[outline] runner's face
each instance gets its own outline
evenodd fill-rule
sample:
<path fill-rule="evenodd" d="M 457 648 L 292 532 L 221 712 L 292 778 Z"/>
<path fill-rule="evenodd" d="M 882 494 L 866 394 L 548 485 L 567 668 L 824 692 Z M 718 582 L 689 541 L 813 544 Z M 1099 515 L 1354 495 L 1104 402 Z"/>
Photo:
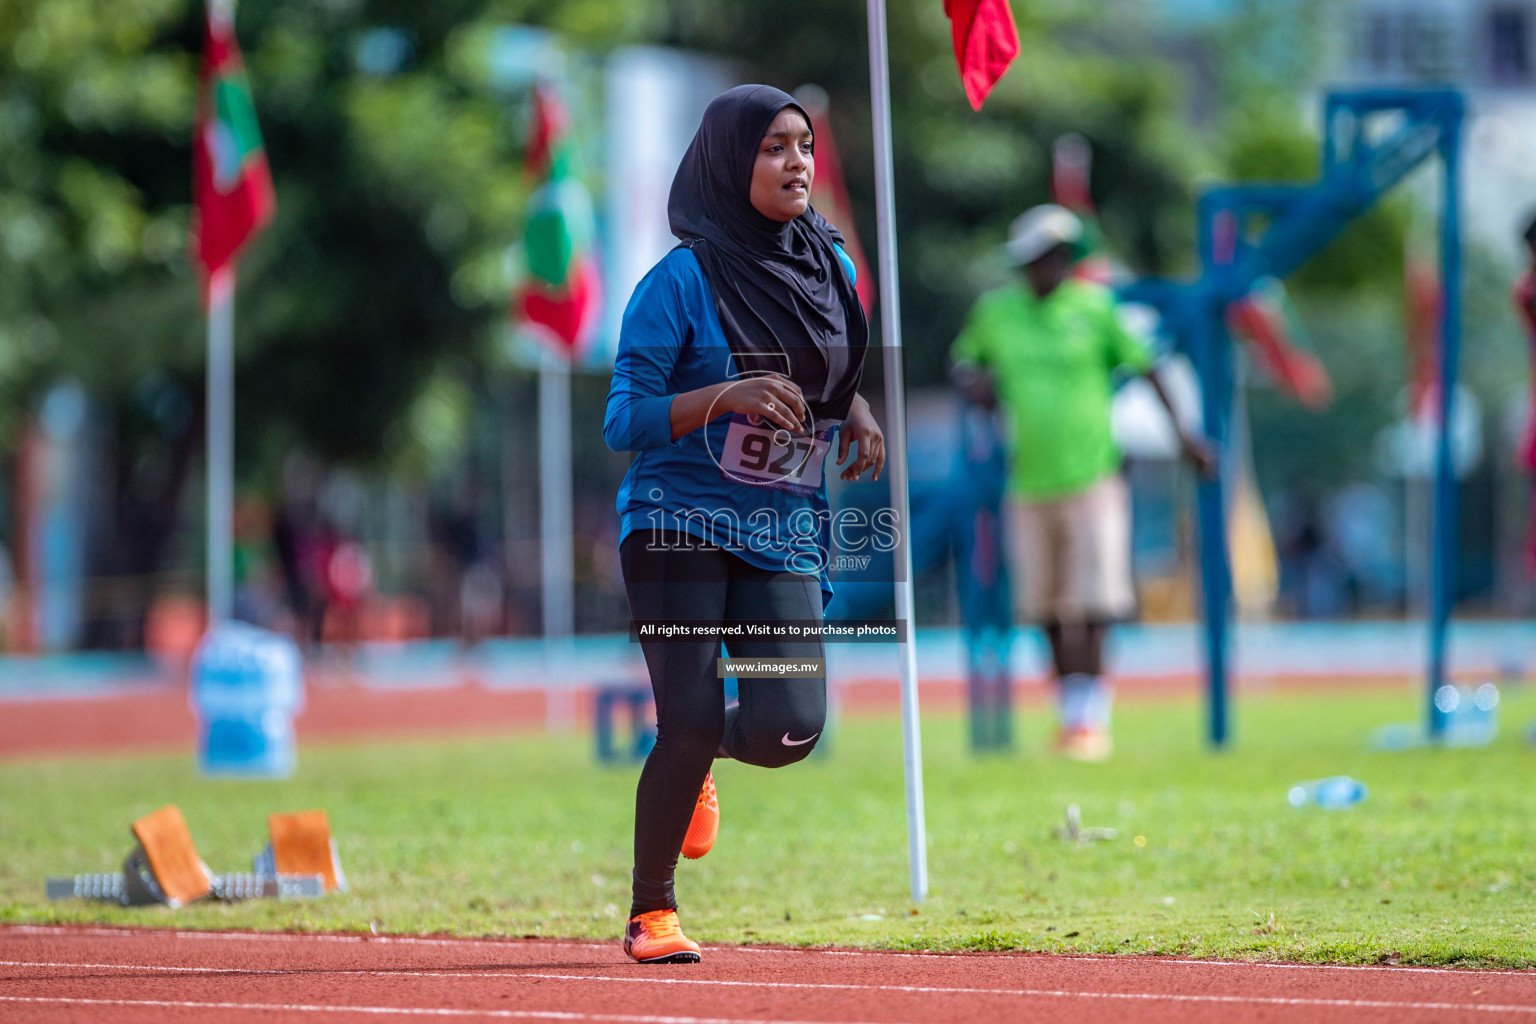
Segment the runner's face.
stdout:
<path fill-rule="evenodd" d="M 776 117 L 761 140 L 754 164 L 750 188 L 750 201 L 757 211 L 774 221 L 787 222 L 806 212 L 814 172 L 813 141 L 810 129 L 804 117 L 794 108 L 784 108 Z"/>

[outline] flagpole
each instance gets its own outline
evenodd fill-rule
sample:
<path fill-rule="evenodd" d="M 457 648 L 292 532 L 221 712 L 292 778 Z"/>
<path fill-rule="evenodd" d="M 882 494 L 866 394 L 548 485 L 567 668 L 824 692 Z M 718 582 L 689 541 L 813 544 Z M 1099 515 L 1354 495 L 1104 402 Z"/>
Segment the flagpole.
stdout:
<path fill-rule="evenodd" d="M 907 632 L 898 642 L 898 667 L 900 683 L 910 885 L 913 902 L 923 902 L 928 892 L 926 836 L 916 661 L 904 394 L 901 358 L 900 307 L 897 273 L 889 74 L 885 0 L 867 0 L 877 219 L 877 260 L 880 290 L 883 364 L 885 372 L 887 473 L 892 508 L 900 525 L 892 563 L 896 570 L 895 613 Z"/>
<path fill-rule="evenodd" d="M 233 582 L 233 421 L 234 381 L 233 311 L 236 276 L 232 263 L 211 274 L 208 284 L 207 432 L 207 610 L 210 629 L 229 619 L 232 612 Z"/>
<path fill-rule="evenodd" d="M 541 566 L 545 664 L 546 726 L 555 731 L 567 731 L 574 727 L 574 696 L 571 686 L 571 642 L 574 631 L 573 530 L 573 473 L 570 429 L 571 366 L 547 345 L 542 345 L 539 378 L 539 443 Z"/>

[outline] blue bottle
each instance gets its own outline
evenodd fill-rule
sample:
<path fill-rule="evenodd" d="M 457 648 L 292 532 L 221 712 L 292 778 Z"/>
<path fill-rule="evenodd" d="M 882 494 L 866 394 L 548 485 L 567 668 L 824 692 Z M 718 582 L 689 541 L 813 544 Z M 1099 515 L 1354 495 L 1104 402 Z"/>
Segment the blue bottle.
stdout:
<path fill-rule="evenodd" d="M 1444 730 L 1441 738 L 1445 745 L 1455 747 L 1480 747 L 1490 744 L 1497 734 L 1500 697 L 1498 687 L 1489 681 L 1474 688 L 1467 686 L 1443 685 L 1435 692 L 1434 701 L 1437 710 L 1444 715 Z"/>
<path fill-rule="evenodd" d="M 1299 807 L 1314 805 L 1327 810 L 1335 810 L 1351 807 L 1363 801 L 1368 796 L 1368 789 L 1365 784 L 1348 776 L 1334 776 L 1326 778 L 1299 782 L 1289 789 L 1287 799 L 1292 806 Z"/>
<path fill-rule="evenodd" d="M 290 638 L 242 623 L 232 622 L 216 626 L 202 639 L 193 658 L 190 703 L 198 721 L 198 765 L 204 775 L 279 778 L 291 775 L 296 767 L 294 719 L 304 705 L 301 659 L 297 647 Z"/>

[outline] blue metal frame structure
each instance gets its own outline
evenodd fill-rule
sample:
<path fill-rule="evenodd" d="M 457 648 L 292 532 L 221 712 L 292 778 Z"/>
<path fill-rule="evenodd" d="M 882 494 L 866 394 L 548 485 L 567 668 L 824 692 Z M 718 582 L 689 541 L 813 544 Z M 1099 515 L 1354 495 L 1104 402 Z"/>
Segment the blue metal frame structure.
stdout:
<path fill-rule="evenodd" d="M 1006 453 L 993 413 L 960 398 L 955 405 L 955 436 L 916 436 L 912 442 L 915 461 L 939 475 L 926 475 L 910 483 L 912 524 L 910 535 L 913 571 L 922 573 L 949 556 L 953 557 L 967 658 L 967 681 L 971 748 L 978 752 L 1011 749 L 1013 741 L 1010 654 L 1013 638 L 1007 566 L 1003 553 L 1002 505 L 1006 476 Z M 838 579 L 826 616 L 830 619 L 875 617 L 890 605 L 890 585 L 879 580 L 889 579 L 895 564 L 878 556 L 860 579 Z M 855 488 L 843 494 L 843 507 L 861 507 L 872 516 L 880 498 L 875 490 Z"/>
<path fill-rule="evenodd" d="M 1447 716 L 1434 706 L 1434 694 L 1445 681 L 1447 628 L 1453 599 L 1457 500 L 1448 428 L 1459 360 L 1461 307 L 1461 260 L 1458 189 L 1461 131 L 1466 106 L 1461 92 L 1448 89 L 1333 91 L 1325 98 L 1322 173 L 1315 184 L 1222 186 L 1205 191 L 1197 205 L 1200 276 L 1191 283 L 1145 278 L 1120 291 L 1122 301 L 1145 303 L 1158 309 L 1177 346 L 1189 356 L 1202 383 L 1202 415 L 1206 433 L 1224 452 L 1233 400 L 1231 342 L 1224 311 L 1264 277 L 1282 277 L 1300 267 L 1423 162 L 1438 153 L 1444 165 L 1444 192 L 1440 228 L 1443 290 L 1433 546 L 1427 734 L 1434 741 L 1442 736 Z M 1224 481 L 1219 476 L 1199 484 L 1200 577 L 1206 627 L 1210 742 L 1220 748 L 1228 739 L 1228 637 L 1232 587 L 1226 534 Z"/>
<path fill-rule="evenodd" d="M 1007 562 L 1003 555 L 1003 510 L 1007 455 L 993 412 L 962 400 L 959 410 L 961 450 L 956 460 L 955 483 L 949 514 L 959 600 L 967 658 L 967 687 L 971 749 L 977 752 L 1010 750 L 1013 745 L 1013 707 L 1010 656 L 1013 631 Z"/>

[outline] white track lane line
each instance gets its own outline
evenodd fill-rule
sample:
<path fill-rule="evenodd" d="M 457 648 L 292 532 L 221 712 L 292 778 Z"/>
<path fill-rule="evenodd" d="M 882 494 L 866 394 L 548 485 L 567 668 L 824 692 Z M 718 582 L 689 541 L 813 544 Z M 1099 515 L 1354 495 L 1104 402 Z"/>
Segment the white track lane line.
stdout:
<path fill-rule="evenodd" d="M 470 1018 L 619 1022 L 623 1024 L 844 1024 L 842 1022 L 798 1021 L 773 1022 L 759 1018 L 741 1019 L 664 1015 L 592 1014 L 564 1011 L 498 1010 L 479 1010 L 447 1008 L 331 1005 L 319 1004 L 277 1004 L 164 1000 L 119 1000 L 88 998 L 0 996 L 0 1002 L 39 1005 L 71 1005 L 127 1008 L 131 1007 L 280 1012 L 285 1013 L 345 1013 Z"/>
<path fill-rule="evenodd" d="M 15 961 L 0 961 L 0 966 L 97 969 L 219 975 L 268 975 L 342 977 L 346 976 L 402 978 L 409 977 L 495 979 L 506 981 L 527 979 L 615 983 L 769 989 L 880 992 L 926 995 L 958 995 L 1168 1000 L 1202 1002 L 1371 1008 L 1429 1009 L 1453 1009 L 1536 1014 L 1536 1004 L 1524 1006 L 1514 1005 L 1443 1003 L 1388 1000 L 1358 1000 L 1297 997 L 1211 996 L 1170 993 L 1126 993 L 1036 989 L 837 983 L 803 983 L 725 979 L 698 979 L 628 976 L 576 975 L 518 971 L 513 964 L 504 971 L 404 971 L 361 969 L 259 969 Z"/>
<path fill-rule="evenodd" d="M 243 974 L 258 975 L 275 974 L 318 973 L 314 969 L 302 968 L 287 970 L 276 968 L 224 968 L 193 966 L 113 964 L 73 962 L 1 960 L 0 967 L 72 968 L 121 970 L 197 974 Z M 327 973 L 361 973 L 353 969 Z M 6 979 L 0 979 L 1 984 Z"/>
<path fill-rule="evenodd" d="M 121 1000 L 57 997 L 0 996 L 0 1002 L 40 1004 L 165 1007 L 262 1011 L 384 1014 L 532 1019 L 611 1021 L 635 1024 L 771 1024 L 764 1019 L 702 1018 L 681 1016 L 588 1014 L 566 1011 L 475 1010 L 426 1007 L 399 1007 L 211 1002 L 167 1000 Z M 1253 1005 L 1353 1009 L 1416 1010 L 1442 1012 L 1474 1011 L 1487 1013 L 1536 1014 L 1536 1007 L 1488 1004 L 1476 1005 L 1450 1003 L 1277 997 L 1219 996 L 1153 993 L 1111 993 L 1062 990 L 1017 990 L 1014 994 L 1039 998 L 1094 999 L 1117 1001 L 1171 1002 L 1182 1004 Z M 776 1021 L 772 1024 L 831 1024 L 835 1022 Z"/>
<path fill-rule="evenodd" d="M 170 929 L 127 929 L 18 925 L 0 927 L 0 938 L 9 933 L 60 935 L 86 935 L 110 937 L 168 937 L 186 939 L 237 941 L 245 940 L 268 941 L 311 941 L 369 944 L 448 946 L 483 945 L 504 947 L 526 941 L 464 938 L 450 938 L 438 939 L 414 936 L 376 935 L 346 935 L 315 933 L 189 931 Z M 578 947 L 605 948 L 613 944 L 552 941 L 548 944 Z"/>
<path fill-rule="evenodd" d="M 149 937 L 166 936 L 198 940 L 303 942 L 308 941 L 390 945 L 465 946 L 488 946 L 504 949 L 538 945 L 550 948 L 571 948 L 613 950 L 620 943 L 516 938 L 502 939 L 448 938 L 438 939 L 416 936 L 270 932 L 237 932 L 94 928 L 24 925 L 0 926 L 0 939 L 7 934 L 87 935 L 117 937 Z M 1146 956 L 1108 957 L 1066 953 L 1054 954 L 1037 951 L 1018 951 L 1012 955 L 1035 958 L 1050 957 L 1080 961 L 1150 965 L 1178 965 L 1311 971 L 1380 972 L 1528 977 L 1536 980 L 1536 970 L 1459 968 L 1414 966 L 1311 964 Z M 979 954 L 968 952 L 907 952 L 874 950 L 810 949 L 702 945 L 704 949 L 724 953 L 740 953 L 858 957 L 938 959 L 950 960 Z M 1009 956 L 1006 951 L 994 955 Z"/>
<path fill-rule="evenodd" d="M 1153 954 L 1110 957 L 1069 953 L 1050 953 L 1036 950 L 999 951 L 994 955 L 1030 957 L 1054 957 L 1067 960 L 1112 963 L 1130 963 L 1150 965 L 1188 965 L 1218 967 L 1257 968 L 1312 971 L 1317 970 L 1356 972 L 1388 972 L 1490 976 L 1505 975 L 1536 978 L 1536 970 L 1427 967 L 1422 966 L 1314 964 L 1168 957 Z M 925 958 L 951 958 L 959 956 L 992 955 L 959 950 L 951 953 L 824 949 L 805 951 L 831 956 L 871 956 Z M 794 951 L 743 946 L 739 947 L 715 947 L 754 953 L 768 953 Z"/>

